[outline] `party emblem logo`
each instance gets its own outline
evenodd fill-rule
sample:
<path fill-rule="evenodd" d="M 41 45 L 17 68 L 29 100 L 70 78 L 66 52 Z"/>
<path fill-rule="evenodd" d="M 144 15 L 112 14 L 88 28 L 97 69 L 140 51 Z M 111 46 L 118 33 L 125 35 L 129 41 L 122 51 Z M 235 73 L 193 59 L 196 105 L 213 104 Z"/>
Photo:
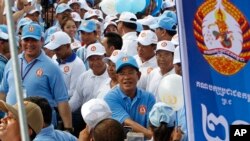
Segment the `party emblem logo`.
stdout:
<path fill-rule="evenodd" d="M 143 115 L 146 113 L 146 107 L 144 105 L 140 105 L 139 108 L 139 112 L 142 116 Z"/>
<path fill-rule="evenodd" d="M 114 52 L 113 50 L 112 56 L 117 56 L 118 55 L 118 51 L 116 49 Z"/>
<path fill-rule="evenodd" d="M 162 42 L 161 45 L 162 47 L 166 47 L 167 46 L 167 42 Z"/>
<path fill-rule="evenodd" d="M 43 75 L 43 71 L 40 67 L 36 72 L 37 77 L 41 77 Z"/>
<path fill-rule="evenodd" d="M 65 66 L 64 69 L 65 74 L 66 73 L 69 72 L 70 69 L 69 66 Z"/>
<path fill-rule="evenodd" d="M 34 27 L 32 26 L 30 26 L 29 29 L 30 32 L 33 32 L 34 31 Z"/>
<path fill-rule="evenodd" d="M 250 55 L 250 42 L 249 44 L 250 37 L 250 33 L 249 24 L 247 20 L 240 10 L 238 9 L 232 4 L 226 0 L 207 0 L 199 7 L 195 15 L 194 22 L 193 20 L 194 34 L 197 45 L 204 58 L 207 60 L 211 67 L 221 74 L 226 75 L 232 75 L 238 72 L 245 66 L 249 59 Z"/>
<path fill-rule="evenodd" d="M 92 51 L 96 51 L 96 47 L 94 46 L 93 46 L 89 49 Z"/>
<path fill-rule="evenodd" d="M 127 62 L 128 61 L 128 57 L 123 57 L 122 60 L 122 62 Z"/>

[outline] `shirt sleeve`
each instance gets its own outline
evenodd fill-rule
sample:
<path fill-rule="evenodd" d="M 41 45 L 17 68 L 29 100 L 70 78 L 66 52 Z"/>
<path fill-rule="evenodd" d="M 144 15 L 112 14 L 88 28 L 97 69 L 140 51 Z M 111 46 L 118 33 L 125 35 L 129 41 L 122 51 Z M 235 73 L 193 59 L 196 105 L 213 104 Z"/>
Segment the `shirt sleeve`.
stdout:
<path fill-rule="evenodd" d="M 12 61 L 9 61 L 6 65 L 4 70 L 2 79 L 0 87 L 0 92 L 5 94 L 6 96 L 9 90 L 8 78 L 10 69 L 10 62 Z"/>
<path fill-rule="evenodd" d="M 77 110 L 82 104 L 83 103 L 82 101 L 84 97 L 83 98 L 82 91 L 82 84 L 83 86 L 82 79 L 83 75 L 82 75 L 78 78 L 75 90 L 72 97 L 70 98 L 69 103 L 71 110 L 71 112 L 73 112 Z"/>
<path fill-rule="evenodd" d="M 126 119 L 130 118 L 130 117 L 125 108 L 123 104 L 122 106 L 123 99 L 119 98 L 114 92 L 115 91 L 110 91 L 104 98 L 105 102 L 106 101 L 110 108 L 112 112 L 112 118 L 115 119 L 121 123 L 123 123 Z"/>

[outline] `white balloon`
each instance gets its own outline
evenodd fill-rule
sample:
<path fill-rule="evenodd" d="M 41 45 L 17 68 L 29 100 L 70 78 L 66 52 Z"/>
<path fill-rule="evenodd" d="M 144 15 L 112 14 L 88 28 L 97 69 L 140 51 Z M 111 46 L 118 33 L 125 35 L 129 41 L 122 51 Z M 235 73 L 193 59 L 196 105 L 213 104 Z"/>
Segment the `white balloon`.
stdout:
<path fill-rule="evenodd" d="M 102 1 L 99 6 L 100 6 L 102 11 L 107 15 L 113 16 L 117 15 L 118 11 L 117 13 L 115 5 L 116 1 L 116 0 L 102 0 Z"/>
<path fill-rule="evenodd" d="M 183 107 L 184 105 L 183 91 L 182 78 L 180 75 L 175 74 L 171 74 L 166 76 L 161 80 L 158 90 L 158 95 L 161 101 L 165 103 L 169 106 L 173 108 L 176 112 L 177 111 Z"/>

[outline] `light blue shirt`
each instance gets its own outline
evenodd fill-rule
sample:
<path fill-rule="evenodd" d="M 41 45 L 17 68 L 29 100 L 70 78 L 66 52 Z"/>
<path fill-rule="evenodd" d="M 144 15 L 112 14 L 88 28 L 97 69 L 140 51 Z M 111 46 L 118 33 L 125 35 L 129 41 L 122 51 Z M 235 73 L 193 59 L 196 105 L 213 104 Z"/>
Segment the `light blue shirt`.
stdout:
<path fill-rule="evenodd" d="M 67 132 L 58 130 L 55 130 L 52 124 L 51 125 L 47 127 L 42 129 L 37 135 L 35 139 L 32 141 L 77 141 L 77 138 L 71 134 Z"/>
<path fill-rule="evenodd" d="M 40 96 L 46 98 L 49 102 L 51 106 L 52 107 L 56 107 L 58 103 L 68 101 L 68 95 L 67 90 L 62 73 L 59 68 L 55 63 L 53 63 L 51 59 L 45 55 L 46 54 L 42 51 L 40 55 L 35 59 L 29 63 L 27 63 L 24 57 L 23 53 L 18 56 L 19 60 L 20 70 L 22 70 L 21 76 L 23 84 L 22 85 L 23 87 L 26 91 L 26 96 L 24 93 L 24 97 L 31 96 Z M 6 102 L 9 104 L 14 105 L 16 102 L 16 97 L 13 72 L 11 62 L 12 64 L 12 60 L 10 60 L 6 65 L 6 67 L 4 73 L 3 80 L 0 87 L 0 92 L 2 92 L 6 94 Z"/>
<path fill-rule="evenodd" d="M 0 55 L 0 82 L 1 82 L 3 77 L 4 71 L 6 64 L 8 61 L 8 59 L 4 56 L 1 54 Z"/>
<path fill-rule="evenodd" d="M 106 101 L 110 108 L 112 112 L 112 117 L 121 123 L 122 123 L 127 119 L 129 118 L 138 123 L 146 128 L 148 127 L 149 119 L 149 113 L 155 103 L 155 99 L 153 95 L 150 93 L 143 90 L 139 88 L 137 88 L 136 92 L 136 96 L 132 99 L 124 94 L 121 89 L 120 86 L 117 86 L 108 93 L 104 98 L 105 102 Z"/>

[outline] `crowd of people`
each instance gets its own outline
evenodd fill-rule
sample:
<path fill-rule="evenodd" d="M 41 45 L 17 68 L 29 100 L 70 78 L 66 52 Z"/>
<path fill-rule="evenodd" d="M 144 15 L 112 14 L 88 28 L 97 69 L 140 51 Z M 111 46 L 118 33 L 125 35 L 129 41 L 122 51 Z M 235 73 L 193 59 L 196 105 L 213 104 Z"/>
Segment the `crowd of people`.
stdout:
<path fill-rule="evenodd" d="M 165 76 L 173 74 L 182 75 L 178 36 L 178 25 L 175 4 L 174 0 L 163 0 L 161 8 L 156 15 L 151 15 L 157 3 L 151 0 L 149 6 L 144 11 L 135 14 L 130 11 L 125 11 L 115 15 L 108 15 L 99 6 L 100 0 L 50 0 L 46 1 L 40 0 L 11 0 L 13 21 L 7 21 L 6 16 L 7 11 L 4 0 L 0 0 L 0 36 L 0 115 L 1 119 L 0 128 L 0 141 L 21 140 L 21 131 L 18 119 L 18 112 L 14 77 L 9 43 L 11 39 L 8 34 L 7 22 L 15 22 L 16 42 L 21 81 L 22 83 L 24 108 L 26 112 L 27 121 L 30 140 L 39 141 L 116 141 L 131 140 L 127 136 L 127 132 L 135 132 L 131 135 L 143 135 L 143 140 L 158 141 L 186 141 L 188 136 L 186 124 L 184 107 L 177 111 L 160 98 L 158 92 L 159 85 Z"/>

